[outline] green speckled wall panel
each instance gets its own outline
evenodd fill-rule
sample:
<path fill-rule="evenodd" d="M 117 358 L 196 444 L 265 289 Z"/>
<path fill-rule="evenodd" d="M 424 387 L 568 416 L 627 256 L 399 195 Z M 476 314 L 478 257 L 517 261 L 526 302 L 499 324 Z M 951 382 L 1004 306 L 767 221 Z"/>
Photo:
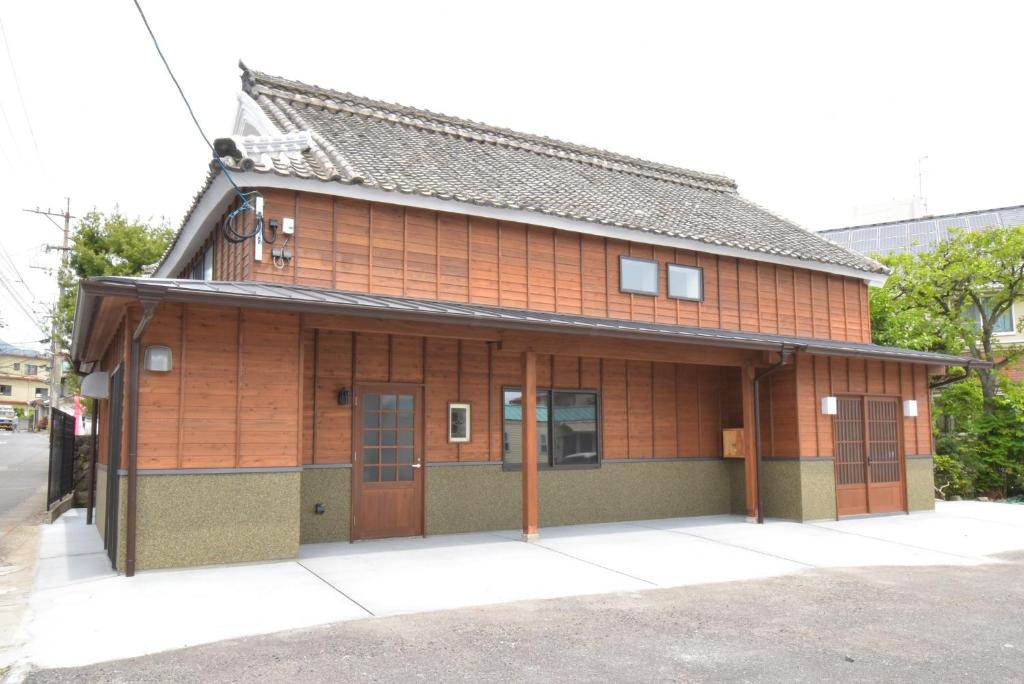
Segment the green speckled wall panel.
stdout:
<path fill-rule="evenodd" d="M 762 462 L 762 492 L 765 517 L 803 521 L 835 518 L 836 510 L 834 464 L 831 459 L 793 459 L 768 459 Z"/>
<path fill-rule="evenodd" d="M 801 477 L 801 461 L 795 459 L 775 459 L 762 461 L 761 470 L 761 491 L 764 516 L 768 518 L 779 518 L 793 520 L 802 520 Z"/>
<path fill-rule="evenodd" d="M 835 467 L 832 459 L 808 459 L 800 461 L 802 514 L 801 520 L 806 521 L 828 519 L 835 519 L 836 512 Z"/>
<path fill-rule="evenodd" d="M 500 463 L 487 465 L 433 466 L 427 468 L 425 509 L 427 535 L 518 528 L 521 524 L 521 473 L 503 471 Z"/>
<path fill-rule="evenodd" d="M 101 539 L 103 539 L 105 533 L 106 513 L 106 504 L 107 470 L 103 467 L 96 467 L 96 473 L 95 508 L 93 519 L 97 530 Z"/>
<path fill-rule="evenodd" d="M 302 471 L 301 480 L 301 520 L 300 542 L 304 544 L 341 541 L 350 540 L 351 468 L 307 468 Z M 314 513 L 316 503 L 324 503 L 326 512 L 322 514 Z"/>
<path fill-rule="evenodd" d="M 730 478 L 730 488 L 731 496 L 730 513 L 737 515 L 745 515 L 746 511 L 746 495 L 745 482 L 744 459 L 729 458 L 731 459 L 723 459 Z"/>
<path fill-rule="evenodd" d="M 300 497 L 301 473 L 297 471 L 139 476 L 137 569 L 144 569 L 291 558 L 297 557 L 300 534 Z M 123 543 L 118 555 L 123 557 Z"/>
<path fill-rule="evenodd" d="M 729 466 L 722 460 L 696 460 L 626 463 L 606 462 L 598 469 L 543 470 L 538 474 L 539 522 L 542 527 L 588 523 L 719 514 L 728 514 L 732 507 L 732 485 Z M 521 524 L 521 473 L 501 470 L 501 464 L 464 466 L 436 466 L 428 469 L 426 501 L 427 533 L 432 534 L 518 528 Z"/>
<path fill-rule="evenodd" d="M 906 459 L 908 508 L 912 511 L 921 510 L 933 510 L 935 505 L 934 480 L 934 473 L 933 458 L 910 458 Z"/>
<path fill-rule="evenodd" d="M 623 463 L 605 462 L 600 469 L 584 470 L 550 470 L 541 472 L 539 479 L 539 522 L 542 527 L 599 522 L 724 514 L 731 512 L 731 480 L 723 459 L 708 460 Z"/>

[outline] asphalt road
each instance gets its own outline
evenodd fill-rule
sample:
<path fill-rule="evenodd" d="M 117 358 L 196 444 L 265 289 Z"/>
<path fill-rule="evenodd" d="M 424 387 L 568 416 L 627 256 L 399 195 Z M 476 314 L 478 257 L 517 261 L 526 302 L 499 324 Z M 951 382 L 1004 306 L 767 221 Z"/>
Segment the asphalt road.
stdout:
<path fill-rule="evenodd" d="M 45 487 L 48 471 L 47 435 L 43 433 L 15 432 L 0 431 L 0 531 L 5 531 L 12 526 L 22 523 L 24 517 L 22 504 L 38 493 L 41 487 Z M 45 501 L 41 500 L 35 512 L 41 515 L 45 507 Z M 45 499 L 45 488 L 41 495 Z"/>
<path fill-rule="evenodd" d="M 1024 676 L 1024 554 L 1016 554 L 1004 563 L 974 567 L 881 568 L 817 571 L 775 579 L 532 602 L 340 623 L 323 627 L 241 639 L 82 668 L 29 673 L 30 682 L 212 682 L 445 681 L 474 682 L 537 681 L 783 681 L 787 682 L 858 681 L 961 681 L 1020 682 Z"/>
<path fill-rule="evenodd" d="M 40 526 L 45 519 L 46 489 L 48 470 L 48 442 L 46 433 L 13 433 L 0 431 L 0 679 L 11 649 L 17 647 L 24 636 L 20 629 L 28 596 L 34 577 Z"/>

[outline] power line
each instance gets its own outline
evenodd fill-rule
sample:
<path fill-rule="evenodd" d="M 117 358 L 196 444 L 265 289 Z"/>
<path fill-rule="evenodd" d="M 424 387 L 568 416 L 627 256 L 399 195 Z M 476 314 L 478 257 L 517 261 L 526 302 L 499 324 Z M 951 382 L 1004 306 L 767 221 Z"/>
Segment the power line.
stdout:
<path fill-rule="evenodd" d="M 248 206 L 248 197 L 237 185 L 204 131 L 193 109 L 162 51 L 155 35 L 138 0 L 133 0 L 140 16 L 159 56 L 178 91 L 194 123 L 204 141 L 217 161 L 221 169 L 241 199 L 244 207 Z"/>
<path fill-rule="evenodd" d="M 28 112 L 15 65 L 11 51 L 9 41 L 3 23 L 2 18 L 0 18 L 0 36 L 2 36 L 4 41 L 6 53 L 15 84 L 22 111 L 29 131 L 36 157 L 41 169 L 43 168 L 42 159 L 38 146 L 37 141 L 31 121 Z"/>

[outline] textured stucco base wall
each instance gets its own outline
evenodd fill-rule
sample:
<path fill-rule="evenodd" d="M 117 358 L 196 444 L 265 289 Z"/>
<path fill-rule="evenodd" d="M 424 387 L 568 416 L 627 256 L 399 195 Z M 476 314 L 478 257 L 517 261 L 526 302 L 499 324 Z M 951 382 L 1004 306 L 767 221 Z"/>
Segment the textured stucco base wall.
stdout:
<path fill-rule="evenodd" d="M 730 513 L 737 515 L 745 515 L 746 511 L 745 463 L 743 459 L 729 458 L 731 459 L 724 459 L 725 466 L 730 478 Z"/>
<path fill-rule="evenodd" d="M 301 482 L 300 544 L 319 543 L 350 540 L 351 468 L 307 468 L 302 471 Z M 314 509 L 318 502 L 325 505 L 325 513 L 317 514 Z"/>
<path fill-rule="evenodd" d="M 97 464 L 96 473 L 96 486 L 94 503 L 95 507 L 93 518 L 95 525 L 101 539 L 103 539 L 105 534 L 106 514 L 107 474 L 107 469 Z"/>
<path fill-rule="evenodd" d="M 802 518 L 805 521 L 827 519 L 835 519 L 837 513 L 836 502 L 835 467 L 832 459 L 801 460 L 801 486 Z"/>
<path fill-rule="evenodd" d="M 427 535 L 519 528 L 521 524 L 521 473 L 503 471 L 501 464 L 432 466 L 427 468 L 425 496 L 425 526 Z"/>
<path fill-rule="evenodd" d="M 301 472 L 232 473 L 169 475 L 140 475 L 138 482 L 138 525 L 136 570 L 157 568 L 290 558 L 297 557 L 300 537 L 300 500 Z M 124 548 L 122 544 L 118 555 L 123 558 Z M 126 498 L 122 486 L 122 502 Z"/>
<path fill-rule="evenodd" d="M 538 479 L 538 518 L 541 527 L 590 523 L 720 514 L 732 512 L 732 484 L 729 466 L 721 459 L 694 461 L 639 462 L 635 463 L 607 462 L 597 469 L 541 470 Z M 467 466 L 437 466 L 429 468 L 426 489 L 426 534 L 433 534 L 517 528 L 521 525 L 521 473 L 513 471 L 504 471 L 500 464 Z"/>
<path fill-rule="evenodd" d="M 907 498 L 909 511 L 933 510 L 935 506 L 934 477 L 934 469 L 933 460 L 930 456 L 926 458 L 906 458 Z"/>
<path fill-rule="evenodd" d="M 763 461 L 761 470 L 764 513 L 765 517 L 802 521 L 835 518 L 836 512 L 834 465 L 832 459 L 775 459 Z"/>

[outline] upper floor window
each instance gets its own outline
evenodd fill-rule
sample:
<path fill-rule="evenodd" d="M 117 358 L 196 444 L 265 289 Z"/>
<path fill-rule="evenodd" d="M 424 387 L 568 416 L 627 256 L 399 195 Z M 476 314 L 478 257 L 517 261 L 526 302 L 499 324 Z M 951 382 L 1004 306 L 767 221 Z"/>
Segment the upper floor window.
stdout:
<path fill-rule="evenodd" d="M 1015 325 L 1013 311 L 1013 304 L 1009 308 L 1003 312 L 993 321 L 992 332 L 997 334 L 1004 333 L 1011 333 L 1015 332 Z M 965 315 L 968 319 L 980 328 L 981 324 L 981 314 L 976 306 L 972 305 L 965 310 Z M 982 302 L 987 315 L 991 299 L 987 299 Z"/>
<path fill-rule="evenodd" d="M 190 278 L 194 280 L 213 280 L 213 247 L 211 244 L 196 261 L 192 268 Z"/>
<path fill-rule="evenodd" d="M 14 362 L 13 365 L 13 370 L 16 371 L 20 371 L 21 369 L 21 364 L 18 362 Z"/>
<path fill-rule="evenodd" d="M 48 388 L 35 388 L 35 397 L 44 399 L 48 397 Z"/>
<path fill-rule="evenodd" d="M 620 256 L 620 292 L 657 296 L 658 292 L 658 261 L 624 256 Z"/>
<path fill-rule="evenodd" d="M 38 366 L 31 364 L 26 364 L 25 371 L 25 375 L 37 375 L 38 371 Z"/>
<path fill-rule="evenodd" d="M 0 385 L 0 396 L 12 396 L 12 385 Z"/>
<path fill-rule="evenodd" d="M 667 264 L 668 296 L 673 298 L 697 301 L 703 301 L 703 269 L 700 267 L 675 264 Z"/>
<path fill-rule="evenodd" d="M 214 248 L 211 244 L 204 253 L 203 258 L 203 279 L 209 281 L 214 280 Z"/>

